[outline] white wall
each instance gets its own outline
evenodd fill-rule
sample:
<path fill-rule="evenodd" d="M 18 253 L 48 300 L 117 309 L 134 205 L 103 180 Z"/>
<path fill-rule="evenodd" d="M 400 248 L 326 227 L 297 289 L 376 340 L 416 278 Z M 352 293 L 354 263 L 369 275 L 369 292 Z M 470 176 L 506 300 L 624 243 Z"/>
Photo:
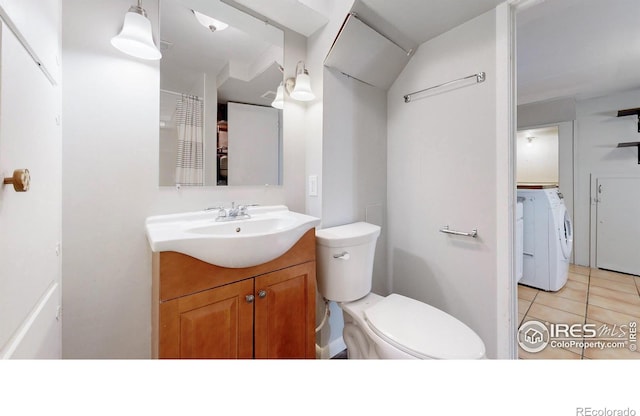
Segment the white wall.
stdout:
<path fill-rule="evenodd" d="M 298 103 L 285 102 L 284 118 L 285 174 L 283 187 L 207 187 L 179 190 L 158 187 L 158 152 L 159 64 L 142 61 L 123 55 L 110 45 L 109 39 L 118 33 L 131 2 L 127 0 L 63 0 L 63 78 L 65 86 L 63 101 L 63 241 L 64 249 L 62 269 L 65 281 L 63 295 L 65 314 L 63 329 L 63 356 L 69 358 L 149 358 L 151 349 L 151 254 L 144 232 L 144 219 L 151 215 L 201 209 L 234 201 L 248 203 L 273 204 L 286 203 L 293 210 L 304 211 L 304 165 L 305 145 L 300 136 L 304 130 Z M 291 76 L 298 59 L 304 55 L 304 43 L 299 35 L 287 32 L 285 36 L 285 74 Z M 158 2 L 146 1 L 144 5 L 157 33 Z"/>
<path fill-rule="evenodd" d="M 595 213 L 590 211 L 595 208 L 592 198 L 590 180 L 591 176 L 622 174 L 640 176 L 640 166 L 637 162 L 637 151 L 636 147 L 624 148 L 615 148 L 619 142 L 632 142 L 640 140 L 637 125 L 638 119 L 634 116 L 616 118 L 617 110 L 637 108 L 640 101 L 640 88 L 629 91 L 577 102 L 575 180 L 575 227 L 576 232 L 574 236 L 575 260 L 577 264 L 595 266 L 595 245 L 590 243 L 590 237 L 595 244 L 595 225 L 590 223 L 590 218 L 595 218 Z"/>
<path fill-rule="evenodd" d="M 374 266 L 372 291 L 382 295 L 390 294 L 390 284 L 386 267 L 386 241 L 387 229 L 385 216 L 386 206 L 386 132 L 386 91 L 367 85 L 325 68 L 324 73 L 324 84 L 322 162 L 322 227 L 330 227 L 360 221 L 366 221 L 383 227 L 377 242 Z M 343 323 L 341 311 L 332 304 L 332 314 L 329 322 L 330 334 L 319 341 L 319 345 L 324 346 L 334 342 L 342 336 Z"/>
<path fill-rule="evenodd" d="M 513 209 L 507 204 L 508 180 L 497 175 L 507 161 L 508 127 L 500 116 L 501 111 L 508 113 L 508 97 L 502 95 L 508 88 L 508 73 L 502 73 L 509 57 L 500 55 L 508 48 L 505 26 L 506 4 L 499 11 L 492 10 L 422 45 L 388 92 L 388 253 L 389 271 L 393 280 L 393 291 L 428 303 L 456 317 L 476 331 L 485 343 L 488 357 L 505 356 L 503 343 L 508 343 L 509 331 L 502 335 L 503 328 L 508 328 L 508 316 L 501 310 L 504 297 L 510 289 L 503 271 L 508 263 L 507 247 L 501 252 L 499 241 L 509 241 L 507 215 L 497 215 L 502 210 Z M 404 94 L 468 75 L 480 70 L 487 72 L 486 82 L 454 89 L 406 104 L 402 98 Z M 479 238 L 450 237 L 437 231 L 445 225 L 465 232 L 478 228 Z"/>
<path fill-rule="evenodd" d="M 386 173 L 387 159 L 387 112 L 386 91 L 370 86 L 326 68 L 324 74 L 323 173 L 323 198 L 322 211 L 323 227 L 330 227 L 360 221 L 366 221 L 383 227 L 377 243 L 376 261 L 372 291 L 384 295 L 390 293 L 390 283 L 387 278 L 386 265 L 386 229 L 385 216 L 387 197 L 386 191 L 387 183 Z"/>
<path fill-rule="evenodd" d="M 576 114 L 576 104 L 574 98 L 560 98 L 553 100 L 525 104 L 517 106 L 517 124 L 519 129 L 542 125 L 570 121 L 574 121 Z"/>
<path fill-rule="evenodd" d="M 307 51 L 305 62 L 310 74 L 312 88 L 317 98 L 308 103 L 306 108 L 305 121 L 307 128 L 305 132 L 305 138 L 308 145 L 306 156 L 307 175 L 317 175 L 319 180 L 318 186 L 319 192 L 318 196 L 306 196 L 307 207 L 309 214 L 323 218 L 323 140 L 325 136 L 323 131 L 324 121 L 323 115 L 324 81 L 324 60 L 347 14 L 350 10 L 355 0 L 332 0 L 316 6 L 325 6 L 319 11 L 329 18 L 329 23 L 308 38 L 306 47 Z"/>
<path fill-rule="evenodd" d="M 558 184 L 559 176 L 559 152 L 558 129 L 557 125 L 549 127 L 536 129 L 529 129 L 518 132 L 517 137 L 517 166 L 516 179 L 518 183 L 535 183 Z"/>

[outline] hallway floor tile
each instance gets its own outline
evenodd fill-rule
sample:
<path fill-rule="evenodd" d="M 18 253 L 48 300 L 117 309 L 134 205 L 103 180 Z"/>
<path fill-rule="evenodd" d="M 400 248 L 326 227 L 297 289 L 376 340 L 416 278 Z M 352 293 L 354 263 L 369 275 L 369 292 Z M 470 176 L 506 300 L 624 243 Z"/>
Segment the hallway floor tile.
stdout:
<path fill-rule="evenodd" d="M 519 348 L 519 358 L 524 359 L 640 359 L 640 351 L 630 351 L 628 337 L 631 322 L 640 323 L 640 277 L 605 270 L 593 269 L 582 266 L 571 265 L 567 285 L 557 292 L 548 292 L 523 285 L 518 285 L 518 306 L 519 324 L 533 320 L 545 323 L 566 324 L 594 324 L 598 333 L 595 338 L 571 338 L 572 341 L 578 341 L 577 345 L 549 346 L 537 353 L 531 353 Z M 606 342 L 627 341 L 624 347 L 615 348 L 609 345 L 599 348 L 593 345 L 593 340 Z"/>

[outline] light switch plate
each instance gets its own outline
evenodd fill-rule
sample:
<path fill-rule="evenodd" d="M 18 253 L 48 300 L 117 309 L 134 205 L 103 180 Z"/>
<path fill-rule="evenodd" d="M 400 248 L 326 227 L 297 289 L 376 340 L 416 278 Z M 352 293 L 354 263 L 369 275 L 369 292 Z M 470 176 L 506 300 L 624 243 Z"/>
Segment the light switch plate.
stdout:
<path fill-rule="evenodd" d="M 308 195 L 313 197 L 318 196 L 318 176 L 316 175 L 310 175 L 308 178 Z"/>

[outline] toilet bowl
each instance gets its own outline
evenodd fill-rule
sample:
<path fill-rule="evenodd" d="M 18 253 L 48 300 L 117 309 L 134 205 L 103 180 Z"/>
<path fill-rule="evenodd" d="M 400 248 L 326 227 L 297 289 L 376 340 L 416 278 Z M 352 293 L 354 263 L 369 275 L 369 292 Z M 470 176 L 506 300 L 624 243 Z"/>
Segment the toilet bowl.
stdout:
<path fill-rule="evenodd" d="M 344 320 L 343 338 L 346 345 L 349 358 L 418 359 L 479 359 L 485 357 L 485 346 L 477 334 L 462 322 L 434 307 L 414 299 L 397 294 L 384 297 L 371 292 L 372 273 L 375 248 L 381 227 L 363 222 L 316 230 L 318 271 L 318 289 L 325 299 L 338 302 L 343 312 Z"/>

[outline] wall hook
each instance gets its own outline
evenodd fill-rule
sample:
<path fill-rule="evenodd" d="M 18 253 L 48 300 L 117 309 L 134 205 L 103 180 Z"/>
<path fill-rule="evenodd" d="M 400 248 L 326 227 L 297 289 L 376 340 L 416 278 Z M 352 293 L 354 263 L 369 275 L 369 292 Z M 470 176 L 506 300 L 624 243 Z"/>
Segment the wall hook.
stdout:
<path fill-rule="evenodd" d="M 28 169 L 18 169 L 13 171 L 13 177 L 5 177 L 3 181 L 4 184 L 12 184 L 16 192 L 25 192 L 29 190 L 30 184 L 30 174 Z"/>

